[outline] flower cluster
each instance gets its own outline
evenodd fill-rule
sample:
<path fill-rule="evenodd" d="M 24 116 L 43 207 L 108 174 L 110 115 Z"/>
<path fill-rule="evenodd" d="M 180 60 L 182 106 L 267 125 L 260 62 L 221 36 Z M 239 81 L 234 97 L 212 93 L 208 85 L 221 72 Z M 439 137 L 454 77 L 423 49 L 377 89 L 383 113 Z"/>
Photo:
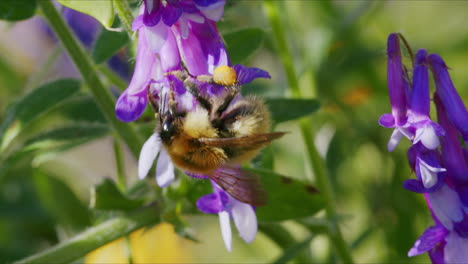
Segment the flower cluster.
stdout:
<path fill-rule="evenodd" d="M 422 49 L 417 52 L 413 62 L 413 73 L 411 78 L 402 63 L 400 47 L 401 34 L 391 34 L 388 39 L 388 83 L 389 95 L 392 108 L 392 114 L 383 114 L 379 121 L 382 126 L 395 128 L 388 144 L 389 151 L 393 150 L 404 135 L 413 143 L 407 152 L 410 165 L 417 178 L 404 181 L 404 187 L 409 190 L 424 195 L 436 225 L 428 228 L 409 251 L 408 256 L 413 256 L 428 252 L 433 263 L 464 263 L 468 258 L 468 151 L 465 145 L 468 138 L 468 113 L 452 82 L 446 65 L 442 58 L 436 54 L 428 55 L 426 50 Z M 437 123 L 430 118 L 430 87 L 429 83 L 430 71 L 434 80 L 435 90 L 433 97 L 437 112 Z"/>
<path fill-rule="evenodd" d="M 120 96 L 116 105 L 116 115 L 121 121 L 130 122 L 139 118 L 148 104 L 148 90 L 152 97 L 163 102 L 160 107 L 164 107 L 170 94 L 174 96 L 177 103 L 177 108 L 183 111 L 194 111 L 199 103 L 191 92 L 187 91 L 186 84 L 172 73 L 185 71 L 189 73 L 188 79 L 197 86 L 197 91 L 207 97 L 214 97 L 221 96 L 225 90 L 222 80 L 215 82 L 202 82 L 196 77 L 211 75 L 217 70 L 231 65 L 224 46 L 215 24 L 222 16 L 225 0 L 145 0 L 139 15 L 133 23 L 133 29 L 138 31 L 138 48 L 136 58 L 135 72 L 129 86 Z M 232 218 L 242 238 L 247 242 L 253 242 L 257 232 L 257 221 L 255 211 L 251 205 L 238 201 L 213 182 L 214 193 L 201 197 L 197 203 L 199 210 L 205 213 L 214 213 L 219 215 L 222 234 L 226 247 L 230 252 L 232 239 L 230 224 L 230 218 Z M 138 174 L 140 179 L 145 178 L 157 157 L 156 174 L 156 181 L 159 186 L 166 187 L 174 180 L 174 166 L 157 133 L 154 133 L 144 144 L 140 153 L 138 165 Z M 239 86 L 250 82 L 256 78 L 270 78 L 269 73 L 256 68 L 250 68 L 240 65 L 228 67 L 236 71 L 225 78 L 232 79 Z M 198 178 L 207 178 L 205 175 L 185 174 Z"/>

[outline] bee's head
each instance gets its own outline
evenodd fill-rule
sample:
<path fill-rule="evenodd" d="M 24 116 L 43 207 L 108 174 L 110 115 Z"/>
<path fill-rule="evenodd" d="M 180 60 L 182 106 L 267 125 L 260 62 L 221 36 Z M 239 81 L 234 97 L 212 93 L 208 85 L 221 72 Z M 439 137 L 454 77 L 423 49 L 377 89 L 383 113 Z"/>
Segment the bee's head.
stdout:
<path fill-rule="evenodd" d="M 168 144 L 170 144 L 174 138 L 177 134 L 179 129 L 178 128 L 177 124 L 181 121 L 176 119 L 173 115 L 169 114 L 166 114 L 162 120 L 160 130 L 160 137 L 163 143 Z"/>

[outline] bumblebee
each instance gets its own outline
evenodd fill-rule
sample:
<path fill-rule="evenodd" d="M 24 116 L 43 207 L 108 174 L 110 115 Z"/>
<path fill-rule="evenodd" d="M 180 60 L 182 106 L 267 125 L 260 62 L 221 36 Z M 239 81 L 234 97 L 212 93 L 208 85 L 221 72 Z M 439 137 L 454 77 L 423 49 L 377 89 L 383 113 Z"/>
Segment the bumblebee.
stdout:
<path fill-rule="evenodd" d="M 256 156 L 261 149 L 286 133 L 280 132 L 269 133 L 271 126 L 270 113 L 263 101 L 254 96 L 244 97 L 239 96 L 240 86 L 235 82 L 236 74 L 232 67 L 222 66 L 215 69 L 213 75 L 191 76 L 186 70 L 167 73 L 182 81 L 186 90 L 191 93 L 198 103 L 195 109 L 190 111 L 180 110 L 175 99 L 175 94 L 172 87 L 167 100 L 162 100 L 161 104 L 167 101 L 167 105 L 160 108 L 158 103 L 148 90 L 148 98 L 159 121 L 156 130 L 166 150 L 175 166 L 191 174 L 198 174 L 207 176 L 237 200 L 256 206 L 264 205 L 266 201 L 266 195 L 261 186 L 258 176 L 240 168 L 239 164 L 249 161 Z M 208 97 L 200 93 L 195 80 L 224 86 L 224 93 L 218 97 Z"/>

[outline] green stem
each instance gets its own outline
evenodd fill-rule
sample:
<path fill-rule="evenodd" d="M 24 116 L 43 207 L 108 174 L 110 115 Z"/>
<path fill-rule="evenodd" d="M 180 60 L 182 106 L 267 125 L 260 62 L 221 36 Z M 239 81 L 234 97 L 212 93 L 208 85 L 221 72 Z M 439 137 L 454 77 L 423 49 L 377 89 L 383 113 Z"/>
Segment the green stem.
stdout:
<path fill-rule="evenodd" d="M 159 222 L 160 218 L 158 214 L 158 210 L 154 207 L 147 207 L 139 211 L 132 215 L 118 217 L 107 221 L 97 226 L 93 227 L 69 240 L 59 244 L 47 250 L 16 262 L 16 264 L 49 263 L 69 263 L 76 260 L 97 248 L 98 248 L 123 236 L 127 235 L 136 230 L 146 226 L 155 224 Z"/>
<path fill-rule="evenodd" d="M 113 144 L 114 153 L 117 172 L 117 182 L 118 186 L 123 193 L 126 193 L 127 188 L 126 187 L 125 170 L 124 166 L 124 162 L 121 144 L 120 143 L 117 139 L 114 139 Z"/>
<path fill-rule="evenodd" d="M 131 39 L 132 35 L 132 23 L 134 19 L 130 8 L 127 0 L 113 0 L 113 3 L 122 24 L 125 29 L 128 33 Z"/>
<path fill-rule="evenodd" d="M 310 122 L 305 119 L 298 121 L 307 152 L 309 161 L 312 166 L 316 182 L 327 202 L 326 207 L 326 211 L 327 217 L 331 224 L 329 231 L 329 236 L 339 255 L 345 263 L 354 263 L 348 247 L 336 222 L 335 200 L 324 162 L 318 152 L 314 143 L 314 134 Z M 271 26 L 279 55 L 285 70 L 292 97 L 301 97 L 301 93 L 291 52 L 289 51 L 285 31 L 281 22 L 279 9 L 277 1 L 268 0 L 264 2 L 264 7 Z"/>
<path fill-rule="evenodd" d="M 41 8 L 45 17 L 65 48 L 90 90 L 99 106 L 108 120 L 114 130 L 122 139 L 127 145 L 134 156 L 138 157 L 141 145 L 143 144 L 143 140 L 132 125 L 123 123 L 116 119 L 114 111 L 115 103 L 115 99 L 107 88 L 103 84 L 99 78 L 96 67 L 93 63 L 90 57 L 71 32 L 58 12 L 51 1 L 45 0 L 37 2 Z"/>

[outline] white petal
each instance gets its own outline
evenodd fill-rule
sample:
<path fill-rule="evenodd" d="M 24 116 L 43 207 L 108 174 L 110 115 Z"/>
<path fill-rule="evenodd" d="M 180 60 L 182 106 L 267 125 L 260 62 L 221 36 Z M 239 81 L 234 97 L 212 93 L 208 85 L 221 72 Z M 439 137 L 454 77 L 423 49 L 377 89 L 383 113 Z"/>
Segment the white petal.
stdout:
<path fill-rule="evenodd" d="M 158 158 L 156 170 L 156 180 L 157 184 L 161 187 L 165 187 L 169 185 L 174 179 L 175 178 L 174 171 L 174 166 L 168 154 L 164 148 L 160 151 L 160 154 Z"/>
<path fill-rule="evenodd" d="M 219 218 L 222 236 L 227 250 L 230 252 L 231 252 L 232 248 L 232 235 L 231 228 L 230 224 L 229 213 L 225 211 L 221 211 L 219 214 Z"/>
<path fill-rule="evenodd" d="M 153 0 L 148 0 L 150 1 L 146 1 L 146 6 L 148 14 L 149 13 L 151 13 L 154 7 L 154 3 Z"/>
<path fill-rule="evenodd" d="M 146 38 L 147 38 L 148 45 L 153 52 L 159 52 L 161 48 L 166 41 L 168 32 L 168 28 L 163 22 L 159 22 L 157 25 L 150 27 L 145 27 Z"/>
<path fill-rule="evenodd" d="M 221 18 L 224 12 L 224 9 L 225 1 L 220 1 L 216 3 L 209 6 L 210 7 L 205 7 L 197 6 L 198 9 L 209 19 L 215 21 L 219 21 Z"/>
<path fill-rule="evenodd" d="M 183 14 L 179 19 L 180 33 L 182 39 L 187 39 L 189 34 L 189 28 L 187 20 Z"/>
<path fill-rule="evenodd" d="M 195 14 L 184 14 L 184 15 L 188 21 L 189 20 L 190 20 L 196 23 L 200 23 L 198 24 L 204 23 L 205 20 L 203 16 L 198 15 L 194 13 Z"/>
<path fill-rule="evenodd" d="M 420 163 L 419 165 L 422 181 L 425 188 L 430 188 L 434 186 L 437 182 L 438 179 L 437 172 L 435 172 L 431 171 L 428 167 L 424 166 L 425 164 L 422 160 L 418 158 Z"/>
<path fill-rule="evenodd" d="M 468 261 L 468 238 L 464 238 L 460 237 L 457 233 L 452 231 L 453 232 L 450 232 L 446 239 L 447 243 L 445 246 L 444 251 L 444 257 L 445 263 L 467 263 Z"/>
<path fill-rule="evenodd" d="M 399 129 L 395 128 L 393 132 L 387 145 L 388 151 L 391 152 L 395 149 L 401 139 L 403 135 L 399 130 Z"/>
<path fill-rule="evenodd" d="M 157 134 L 153 134 L 144 144 L 142 148 L 139 156 L 138 165 L 138 175 L 140 179 L 141 179 L 145 178 L 151 168 L 156 157 L 160 149 L 161 145 L 161 143 Z"/>
<path fill-rule="evenodd" d="M 438 138 L 433 127 L 429 125 L 427 125 L 422 128 L 417 129 L 416 132 L 415 138 L 413 144 L 415 144 L 420 141 L 421 141 L 423 145 L 427 148 L 432 150 L 437 148 L 438 147 L 440 143 Z"/>
<path fill-rule="evenodd" d="M 462 221 L 464 215 L 463 214 L 462 205 L 460 200 L 458 194 L 449 187 L 447 185 L 443 185 L 440 189 L 434 192 L 428 193 L 428 197 L 430 201 L 434 213 L 440 221 L 447 229 L 452 230 L 453 228 L 453 222 L 458 222 Z"/>
<path fill-rule="evenodd" d="M 244 203 L 240 202 L 236 202 L 233 207 L 231 213 L 236 227 L 241 237 L 245 242 L 250 243 L 255 239 L 257 231 L 257 220 L 255 212 L 251 205 Z"/>

